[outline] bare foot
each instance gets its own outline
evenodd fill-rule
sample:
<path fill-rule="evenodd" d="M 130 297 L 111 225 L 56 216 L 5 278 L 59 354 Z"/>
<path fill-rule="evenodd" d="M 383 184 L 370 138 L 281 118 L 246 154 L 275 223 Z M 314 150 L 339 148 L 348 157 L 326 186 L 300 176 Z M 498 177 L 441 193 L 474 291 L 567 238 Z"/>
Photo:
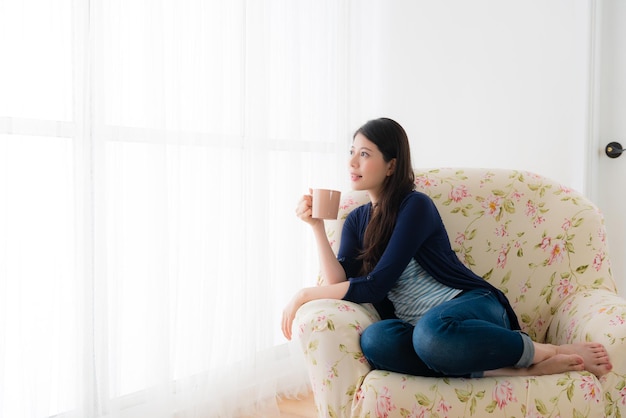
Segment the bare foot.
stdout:
<path fill-rule="evenodd" d="M 583 371 L 585 367 L 582 357 L 576 354 L 556 354 L 541 361 L 527 368 L 507 368 L 488 371 L 484 373 L 484 377 L 511 376 L 537 376 L 554 374 L 567 372 L 570 371 Z"/>
<path fill-rule="evenodd" d="M 584 359 L 580 356 L 576 354 L 558 354 L 538 363 L 534 364 L 527 369 L 519 369 L 528 371 L 528 375 L 540 376 L 567 372 L 570 371 L 583 371 L 585 367 Z"/>
<path fill-rule="evenodd" d="M 606 374 L 612 369 L 612 365 L 609 359 L 608 353 L 603 345 L 599 343 L 589 342 L 577 343 L 559 346 L 557 348 L 557 353 L 571 355 L 578 355 L 583 358 L 584 366 L 584 370 L 591 372 L 599 378 Z"/>

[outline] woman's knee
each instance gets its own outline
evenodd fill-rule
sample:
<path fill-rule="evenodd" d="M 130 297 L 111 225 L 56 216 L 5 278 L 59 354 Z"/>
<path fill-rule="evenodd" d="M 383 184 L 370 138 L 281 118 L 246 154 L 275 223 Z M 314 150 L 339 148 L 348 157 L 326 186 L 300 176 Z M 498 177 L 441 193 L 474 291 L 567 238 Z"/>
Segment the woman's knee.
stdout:
<path fill-rule="evenodd" d="M 413 329 L 410 325 L 398 320 L 383 320 L 372 324 L 363 331 L 360 342 L 362 352 L 368 361 L 376 363 L 376 359 L 387 356 L 389 352 L 389 347 L 396 347 L 402 345 L 402 341 L 408 333 L 409 337 Z"/>
<path fill-rule="evenodd" d="M 451 347 L 446 330 L 446 326 L 439 321 L 433 321 L 425 317 L 419 321 L 414 330 L 412 338 L 413 347 L 416 353 L 428 366 L 434 370 L 441 371 L 445 369 L 450 359 L 450 354 L 454 355 L 455 349 Z"/>
<path fill-rule="evenodd" d="M 380 347 L 381 341 L 385 341 L 386 333 L 385 321 L 380 321 L 372 324 L 364 330 L 360 337 L 360 341 L 361 349 L 365 357 L 369 359 L 371 355 L 375 355 L 376 351 Z"/>

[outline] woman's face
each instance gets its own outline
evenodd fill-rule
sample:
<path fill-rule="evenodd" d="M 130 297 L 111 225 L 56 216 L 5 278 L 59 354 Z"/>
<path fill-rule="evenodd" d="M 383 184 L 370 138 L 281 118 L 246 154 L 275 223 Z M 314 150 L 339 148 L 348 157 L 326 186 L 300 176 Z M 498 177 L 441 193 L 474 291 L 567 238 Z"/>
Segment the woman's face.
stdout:
<path fill-rule="evenodd" d="M 355 137 L 350 151 L 349 168 L 351 179 L 352 188 L 355 190 L 366 190 L 370 193 L 370 198 L 375 202 L 382 187 L 385 178 L 393 173 L 393 169 L 395 165 L 395 158 L 388 162 L 385 161 L 382 154 L 377 145 L 372 142 L 359 132 Z"/>

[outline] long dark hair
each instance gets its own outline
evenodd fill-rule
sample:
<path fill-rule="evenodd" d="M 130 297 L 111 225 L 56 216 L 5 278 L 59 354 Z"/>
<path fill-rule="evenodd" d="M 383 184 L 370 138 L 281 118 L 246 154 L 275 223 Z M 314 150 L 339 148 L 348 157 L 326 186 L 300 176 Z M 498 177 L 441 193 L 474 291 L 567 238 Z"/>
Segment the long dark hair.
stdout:
<path fill-rule="evenodd" d="M 360 257 L 363 262 L 361 273 L 364 275 L 372 271 L 382 255 L 388 243 L 395 225 L 400 205 L 406 195 L 414 189 L 414 173 L 411 161 L 410 148 L 407 134 L 400 124 L 391 119 L 385 118 L 370 120 L 355 132 L 353 138 L 360 133 L 376 145 L 383 155 L 384 161 L 389 162 L 395 158 L 395 168 L 392 174 L 385 178 L 377 204 L 373 209 L 370 221 L 365 231 L 362 251 Z"/>

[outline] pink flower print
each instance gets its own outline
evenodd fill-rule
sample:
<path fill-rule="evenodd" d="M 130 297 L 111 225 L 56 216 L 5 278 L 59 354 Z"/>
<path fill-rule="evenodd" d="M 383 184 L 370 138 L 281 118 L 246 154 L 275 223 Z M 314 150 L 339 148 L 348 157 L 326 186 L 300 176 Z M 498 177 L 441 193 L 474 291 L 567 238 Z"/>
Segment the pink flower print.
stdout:
<path fill-rule="evenodd" d="M 615 326 L 624 325 L 626 322 L 624 318 L 616 315 L 614 318 L 609 321 L 609 325 L 611 326 Z"/>
<path fill-rule="evenodd" d="M 619 395 L 621 399 L 620 398 L 620 402 L 622 406 L 626 406 L 626 386 L 619 391 Z"/>
<path fill-rule="evenodd" d="M 330 366 L 328 369 L 327 377 L 329 381 L 337 377 L 335 369 L 333 366 Z"/>
<path fill-rule="evenodd" d="M 510 194 L 511 199 L 515 200 L 515 201 L 519 202 L 524 195 L 524 194 L 516 190 Z"/>
<path fill-rule="evenodd" d="M 483 177 L 480 182 L 480 187 L 482 188 L 486 183 L 490 182 L 492 177 L 496 174 L 492 173 L 486 173 Z"/>
<path fill-rule="evenodd" d="M 362 334 L 364 330 L 360 323 L 356 322 L 357 323 L 353 324 L 354 329 L 356 330 L 359 335 L 361 335 Z"/>
<path fill-rule="evenodd" d="M 539 225 L 545 222 L 545 217 L 541 216 L 537 216 L 534 220 L 533 223 L 533 227 L 535 228 Z"/>
<path fill-rule="evenodd" d="M 545 324 L 545 320 L 544 320 L 540 318 L 535 321 L 535 325 L 537 329 L 543 329 L 543 328 Z"/>
<path fill-rule="evenodd" d="M 346 210 L 355 205 L 356 203 L 356 201 L 352 198 L 348 198 L 344 200 L 343 200 L 340 205 L 340 209 L 345 210 Z"/>
<path fill-rule="evenodd" d="M 528 289 L 528 284 L 529 283 L 525 282 L 520 286 L 520 294 L 522 294 L 522 295 L 528 292 L 529 288 Z"/>
<path fill-rule="evenodd" d="M 449 194 L 449 198 L 453 201 L 458 203 L 459 202 L 464 198 L 469 197 L 470 195 L 466 185 L 459 185 L 454 187 L 453 187 Z"/>
<path fill-rule="evenodd" d="M 502 202 L 502 198 L 495 195 L 491 195 L 482 203 L 482 207 L 486 210 L 488 214 L 495 217 L 500 214 Z"/>
<path fill-rule="evenodd" d="M 508 249 L 506 245 L 503 245 L 500 250 L 497 260 L 497 264 L 496 264 L 498 268 L 503 268 L 506 266 L 507 260 Z"/>
<path fill-rule="evenodd" d="M 551 265 L 555 263 L 559 263 L 563 261 L 565 254 L 567 250 L 566 249 L 565 242 L 559 239 L 552 247 L 550 252 L 550 256 L 548 261 L 548 265 Z"/>
<path fill-rule="evenodd" d="M 499 408 L 502 409 L 510 403 L 513 402 L 517 402 L 517 400 L 513 393 L 513 388 L 511 382 L 507 380 L 496 385 L 492 393 L 493 398 L 496 402 Z"/>
<path fill-rule="evenodd" d="M 540 248 L 545 251 L 551 246 L 551 238 L 549 237 L 544 237 L 542 240 L 541 244 L 540 242 Z"/>
<path fill-rule="evenodd" d="M 463 233 L 457 233 L 457 238 L 456 236 L 455 242 L 457 245 L 462 246 L 466 239 L 466 235 Z"/>
<path fill-rule="evenodd" d="M 423 189 L 427 189 L 438 185 L 438 181 L 436 179 L 432 179 L 427 176 L 419 176 L 415 181 L 416 186 Z"/>
<path fill-rule="evenodd" d="M 537 207 L 533 202 L 532 200 L 528 200 L 526 204 L 525 215 L 529 217 L 533 217 L 536 216 L 537 212 Z"/>
<path fill-rule="evenodd" d="M 505 237 L 509 235 L 505 225 L 503 224 L 496 227 L 495 231 L 495 235 L 498 237 Z"/>
<path fill-rule="evenodd" d="M 451 409 L 451 405 L 445 402 L 444 399 L 441 399 L 437 407 L 436 411 L 441 413 L 443 416 L 444 417 L 448 417 L 448 413 L 449 413 Z"/>
<path fill-rule="evenodd" d="M 597 385 L 595 379 L 591 376 L 583 376 L 580 386 L 584 393 L 584 398 L 588 401 L 592 401 L 596 403 L 600 403 L 600 390 Z"/>
<path fill-rule="evenodd" d="M 568 187 L 561 185 L 560 186 L 559 191 L 565 194 L 570 194 L 572 191 L 572 189 Z"/>
<path fill-rule="evenodd" d="M 571 310 L 573 306 L 573 300 L 569 299 L 563 306 L 563 312 L 567 312 Z"/>
<path fill-rule="evenodd" d="M 354 308 L 346 304 L 340 304 L 337 308 L 339 311 L 344 312 L 355 312 Z"/>
<path fill-rule="evenodd" d="M 537 174 L 532 172 L 526 171 L 525 170 L 525 174 L 527 178 L 535 179 L 539 180 L 542 178 Z"/>
<path fill-rule="evenodd" d="M 557 285 L 557 290 L 561 298 L 563 299 L 568 296 L 573 292 L 574 288 L 574 287 L 568 279 L 561 279 L 558 286 Z"/>
<path fill-rule="evenodd" d="M 572 319 L 566 328 L 566 340 L 571 341 L 573 337 L 577 325 L 577 321 L 574 319 Z"/>
<path fill-rule="evenodd" d="M 562 228 L 564 231 L 568 231 L 571 228 L 572 224 L 571 220 L 567 219 L 566 218 L 563 224 L 562 223 Z"/>
<path fill-rule="evenodd" d="M 363 388 L 361 385 L 357 391 L 355 397 L 357 401 L 358 401 L 362 400 L 364 395 L 363 394 Z"/>
<path fill-rule="evenodd" d="M 602 267 L 604 257 L 604 253 L 602 252 L 600 252 L 596 254 L 593 261 L 593 268 L 597 271 L 599 271 Z"/>
<path fill-rule="evenodd" d="M 396 407 L 391 401 L 391 395 L 388 387 L 383 387 L 377 398 L 376 409 L 376 416 L 380 418 L 387 418 L 390 412 L 396 409 Z"/>
<path fill-rule="evenodd" d="M 430 415 L 428 410 L 424 407 L 418 404 L 415 404 L 410 412 L 405 410 L 401 411 L 402 416 L 406 417 L 407 418 L 425 418 Z"/>
<path fill-rule="evenodd" d="M 598 237 L 603 244 L 606 240 L 606 229 L 602 228 L 600 228 L 597 233 Z"/>

